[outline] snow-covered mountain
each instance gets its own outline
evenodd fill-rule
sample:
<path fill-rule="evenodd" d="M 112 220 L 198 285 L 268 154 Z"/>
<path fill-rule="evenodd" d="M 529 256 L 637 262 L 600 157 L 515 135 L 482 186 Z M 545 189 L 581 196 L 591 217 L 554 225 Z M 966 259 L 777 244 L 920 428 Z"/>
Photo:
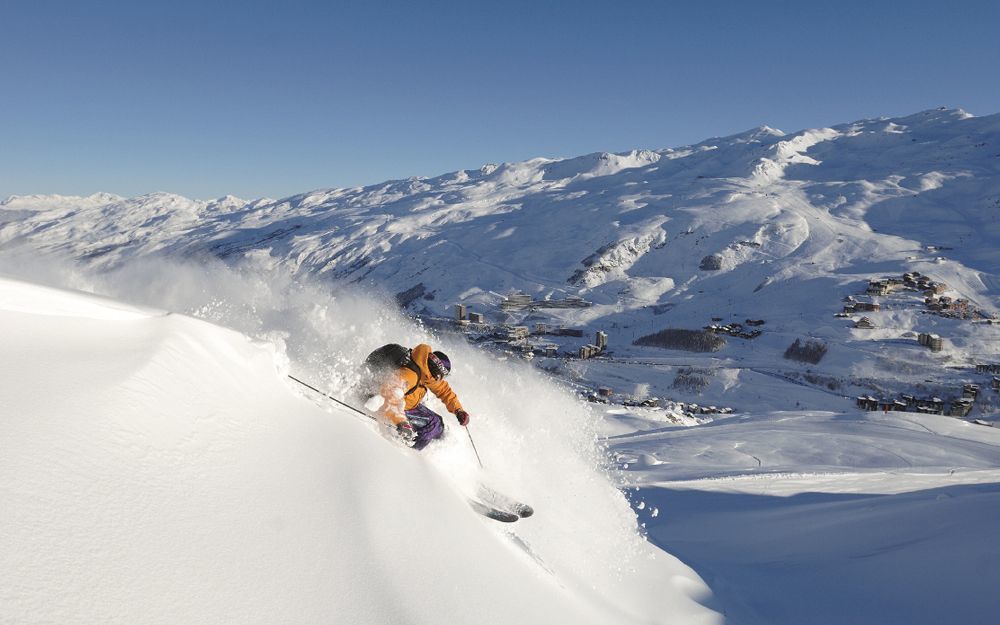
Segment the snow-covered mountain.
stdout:
<path fill-rule="evenodd" d="M 818 623 L 992 623 L 1000 605 L 991 590 L 1000 579 L 997 533 L 1000 434 L 988 425 L 1000 414 L 1000 399 L 980 365 L 1000 359 L 1000 158 L 1000 118 L 944 109 L 789 134 L 767 127 L 686 147 L 527 161 L 361 188 L 316 191 L 284 199 L 196 201 L 170 194 L 12 197 L 0 205 L 0 274 L 112 296 L 131 305 L 0 279 L 0 373 L 0 438 L 15 452 L 0 454 L 0 509 L 0 557 L 19 573 L 0 583 L 0 595 L 21 622 L 293 621 L 298 622 L 731 622 L 743 625 Z M 290 371 L 343 398 L 366 351 L 387 341 L 442 345 L 456 361 L 454 383 L 470 412 L 490 479 L 533 502 L 540 512 L 508 532 L 472 515 L 461 499 L 475 465 L 466 439 L 453 435 L 423 457 L 401 453 L 347 413 L 306 396 L 283 376 Z M 584 335 L 532 336 L 557 347 L 558 354 L 524 362 L 502 344 L 479 349 L 489 330 L 538 323 L 579 329 Z M 878 402 L 960 398 L 967 383 L 981 386 L 968 418 L 857 408 L 859 394 Z M 725 340 L 704 353 L 632 344 L 660 330 L 697 330 L 714 323 Z M 460 303 L 485 316 L 486 324 L 460 327 L 443 321 Z M 608 351 L 587 360 L 574 355 L 599 329 L 608 333 Z M 575 393 L 610 388 L 610 404 L 586 403 Z M 501 304 L 514 290 L 529 295 L 534 305 Z M 424 594 L 411 587 L 429 571 L 433 580 Z M 940 351 L 921 343 L 920 335 L 943 338 Z M 705 414 L 690 403 L 733 409 Z M 167 310 L 224 325 L 233 333 Z"/>
<path fill-rule="evenodd" d="M 127 199 L 101 194 L 85 198 L 13 197 L 0 205 L 0 248 L 58 252 L 94 267 L 111 268 L 144 258 L 222 259 L 233 265 L 251 261 L 331 284 L 353 283 L 403 297 L 407 309 L 425 316 L 451 317 L 452 306 L 462 302 L 494 323 L 546 323 L 607 331 L 614 356 L 633 360 L 670 355 L 660 350 L 631 348 L 634 339 L 667 328 L 697 329 L 712 323 L 767 321 L 755 341 L 733 340 L 713 357 L 714 370 L 728 363 L 737 377 L 754 377 L 750 369 L 789 365 L 774 373 L 799 375 L 807 367 L 780 358 L 795 339 L 816 339 L 831 346 L 825 361 L 809 369 L 843 380 L 840 398 L 867 393 L 920 392 L 913 386 L 932 379 L 931 395 L 953 383 L 941 377 L 941 368 L 1000 360 L 997 328 L 928 314 L 919 299 L 881 298 L 883 310 L 868 314 L 875 329 L 856 331 L 853 319 L 835 319 L 844 298 L 864 293 L 869 279 L 918 272 L 944 285 L 943 295 L 965 300 L 984 317 L 998 315 L 1000 304 L 1000 115 L 974 117 L 960 110 L 938 109 L 900 118 L 866 120 L 788 135 L 768 127 L 681 148 L 491 165 L 429 179 L 417 178 L 361 188 L 320 190 L 284 199 L 247 202 L 231 197 L 205 203 L 162 193 Z M 742 384 L 714 383 L 696 395 L 671 387 L 668 380 L 651 381 L 654 395 L 744 407 L 748 401 Z M 514 312 L 500 310 L 501 298 L 517 289 L 538 300 L 582 297 L 594 306 Z M 612 372 L 589 372 L 601 363 L 567 372 L 595 385 L 605 381 L 625 393 L 629 384 L 612 384 L 625 362 L 618 362 Z M 935 355 L 915 345 L 919 333 L 935 333 L 945 338 L 943 352 Z M 808 406 L 835 409 L 823 382 Z M 588 341 L 551 339 L 566 353 Z M 912 362 L 906 368 L 871 366 L 877 360 Z M 635 370 L 617 377 L 635 381 Z M 689 363 L 688 353 L 672 362 Z"/>

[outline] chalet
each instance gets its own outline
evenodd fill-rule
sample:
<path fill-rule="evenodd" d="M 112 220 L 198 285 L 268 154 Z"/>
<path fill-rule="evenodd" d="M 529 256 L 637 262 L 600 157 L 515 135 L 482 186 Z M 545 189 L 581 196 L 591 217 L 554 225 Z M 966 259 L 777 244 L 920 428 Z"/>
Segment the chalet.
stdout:
<path fill-rule="evenodd" d="M 973 400 L 966 398 L 952 400 L 950 411 L 949 409 L 949 416 L 958 417 L 967 417 L 973 408 Z"/>
<path fill-rule="evenodd" d="M 968 384 L 964 384 L 963 387 L 962 397 L 974 400 L 977 398 L 980 389 L 979 385 L 970 383 Z"/>
<path fill-rule="evenodd" d="M 995 391 L 1000 392 L 1000 377 L 996 376 L 995 375 L 992 379 L 992 383 L 991 387 L 993 391 Z"/>
<path fill-rule="evenodd" d="M 884 296 L 889 294 L 891 288 L 887 280 L 869 280 L 869 283 L 865 293 L 869 295 L 878 296 Z"/>
<path fill-rule="evenodd" d="M 939 295 L 948 290 L 948 286 L 944 283 L 936 282 L 928 280 L 928 281 L 921 284 L 922 289 L 926 295 Z"/>
<path fill-rule="evenodd" d="M 658 398 L 648 398 L 643 400 L 635 399 L 627 399 L 622 402 L 622 405 L 631 407 L 635 406 L 642 407 L 647 407 L 651 408 L 658 407 L 659 403 Z"/>
<path fill-rule="evenodd" d="M 854 328 L 861 329 L 874 329 L 876 326 L 870 318 L 866 317 L 862 317 L 862 318 L 854 323 Z"/>
<path fill-rule="evenodd" d="M 871 396 L 859 396 L 857 399 L 857 407 L 867 411 L 874 411 L 879 409 L 879 401 Z"/>
<path fill-rule="evenodd" d="M 913 411 L 928 414 L 944 414 L 944 402 L 940 398 L 934 397 L 929 398 L 919 398 L 914 400 L 913 405 L 914 406 Z"/>
<path fill-rule="evenodd" d="M 900 400 L 892 400 L 882 399 L 878 405 L 878 409 L 885 412 L 894 411 L 906 411 L 907 409 L 906 403 Z"/>

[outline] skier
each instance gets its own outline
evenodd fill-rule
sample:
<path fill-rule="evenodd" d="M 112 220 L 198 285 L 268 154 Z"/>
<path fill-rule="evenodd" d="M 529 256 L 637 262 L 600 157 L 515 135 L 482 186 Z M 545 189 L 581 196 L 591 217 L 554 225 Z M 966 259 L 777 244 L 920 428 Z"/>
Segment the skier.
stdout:
<path fill-rule="evenodd" d="M 385 423 L 394 428 L 397 435 L 409 446 L 419 451 L 444 434 L 444 425 L 442 417 L 422 403 L 428 389 L 435 394 L 463 427 L 468 425 L 470 416 L 463 408 L 456 394 L 444 379 L 450 373 L 451 361 L 442 351 L 433 351 L 428 344 L 420 344 L 409 350 L 399 345 L 391 344 L 375 350 L 366 360 L 368 375 L 367 386 L 370 390 L 370 395 L 383 401 L 375 412 Z"/>
<path fill-rule="evenodd" d="M 451 363 L 447 355 L 440 351 L 434 351 L 428 344 L 420 344 L 411 349 L 397 344 L 387 344 L 373 351 L 365 360 L 364 372 L 356 390 L 358 399 L 409 446 L 419 451 L 444 434 L 443 418 L 422 403 L 428 389 L 434 393 L 455 416 L 459 424 L 464 427 L 469 424 L 470 416 L 463 408 L 456 394 L 444 379 L 450 373 Z M 470 505 L 480 514 L 495 520 L 509 523 L 533 515 L 532 506 L 501 494 L 484 484 L 480 484 L 475 495 L 469 498 Z"/>

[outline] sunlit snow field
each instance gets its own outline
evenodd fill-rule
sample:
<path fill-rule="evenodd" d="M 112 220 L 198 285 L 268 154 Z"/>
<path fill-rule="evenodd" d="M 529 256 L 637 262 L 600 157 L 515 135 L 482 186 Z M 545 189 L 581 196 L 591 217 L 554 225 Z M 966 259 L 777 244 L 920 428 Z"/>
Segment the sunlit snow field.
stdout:
<path fill-rule="evenodd" d="M 2 555 L 15 573 L 4 582 L 5 610 L 20 622 L 270 622 L 610 622 L 860 623 L 935 623 L 949 615 L 965 623 L 990 623 L 1000 556 L 993 519 L 1000 510 L 1000 432 L 943 417 L 790 412 L 737 415 L 692 428 L 656 422 L 641 410 L 605 414 L 520 362 L 502 360 L 433 336 L 368 298 L 225 269 L 162 265 L 97 276 L 51 265 L 37 278 L 128 298 L 139 306 L 4 279 L 0 286 L 4 336 L 3 436 L 10 453 L 1 460 L 4 508 Z M 428 340 L 449 350 L 457 366 L 452 381 L 475 419 L 471 428 L 487 469 L 480 473 L 466 437 L 450 422 L 448 438 L 424 455 L 395 447 L 357 416 L 287 381 L 288 371 L 340 395 L 367 346 L 391 340 Z M 478 517 L 465 505 L 463 493 L 478 478 L 534 503 L 538 514 L 509 528 Z M 197 314 L 244 333 L 238 334 L 167 310 Z"/>

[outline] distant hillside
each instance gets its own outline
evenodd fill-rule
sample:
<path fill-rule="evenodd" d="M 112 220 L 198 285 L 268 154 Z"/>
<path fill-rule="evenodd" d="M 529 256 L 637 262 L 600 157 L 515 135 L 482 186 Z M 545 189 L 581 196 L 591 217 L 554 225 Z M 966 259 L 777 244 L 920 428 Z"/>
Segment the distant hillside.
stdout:
<path fill-rule="evenodd" d="M 822 365 L 835 375 L 860 375 L 857 364 L 871 361 L 871 339 L 914 342 L 917 332 L 934 332 L 947 337 L 949 348 L 926 365 L 964 365 L 999 357 L 1000 347 L 982 329 L 927 313 L 919 299 L 887 303 L 868 330 L 854 329 L 852 320 L 835 319 L 846 297 L 863 294 L 870 279 L 917 272 L 945 285 L 943 294 L 989 317 L 1000 312 L 1000 114 L 977 118 L 960 110 L 938 109 L 898 118 L 873 119 L 788 134 L 766 127 L 685 147 L 510 163 L 359 188 L 318 190 L 279 200 L 246 201 L 231 197 L 205 202 L 162 193 L 127 199 L 101 194 L 86 198 L 12 197 L 0 205 L 0 250 L 20 247 L 66 254 L 93 268 L 111 268 L 142 257 L 217 258 L 234 265 L 250 259 L 320 282 L 364 285 L 401 298 L 408 310 L 426 316 L 451 317 L 454 304 L 464 303 L 493 323 L 567 325 L 589 333 L 603 328 L 619 354 L 635 339 L 670 327 L 695 330 L 717 321 L 767 320 L 765 335 L 751 343 L 731 340 L 721 357 L 776 362 L 797 337 L 816 337 L 833 343 Z M 517 289 L 536 301 L 580 297 L 591 306 L 501 308 L 502 297 Z M 922 362 L 932 357 L 915 350 L 899 357 Z M 573 351 L 578 344 L 562 341 L 561 347 Z"/>

